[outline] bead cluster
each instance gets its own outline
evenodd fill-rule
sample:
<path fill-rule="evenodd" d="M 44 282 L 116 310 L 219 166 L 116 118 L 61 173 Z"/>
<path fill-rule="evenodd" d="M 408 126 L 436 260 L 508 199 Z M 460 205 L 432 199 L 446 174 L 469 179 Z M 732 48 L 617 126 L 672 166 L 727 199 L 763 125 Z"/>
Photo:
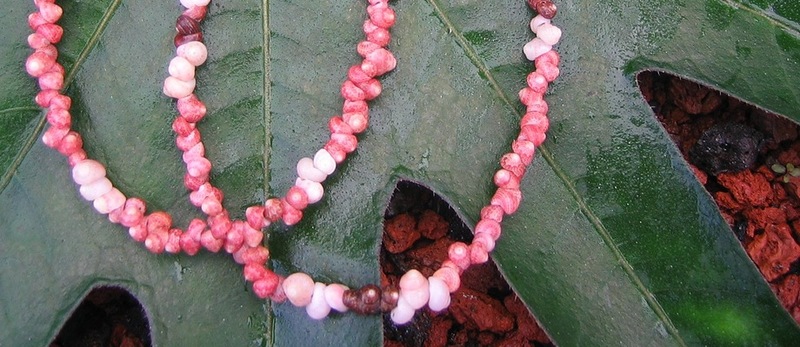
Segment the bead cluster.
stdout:
<path fill-rule="evenodd" d="M 308 274 L 297 272 L 283 278 L 266 267 L 270 252 L 263 245 L 263 229 L 276 222 L 293 225 L 301 221 L 305 207 L 321 200 L 324 194 L 323 183 L 358 145 L 357 135 L 367 128 L 369 115 L 368 102 L 382 92 L 381 82 L 375 78 L 395 69 L 396 59 L 386 48 L 392 38 L 388 30 L 395 24 L 395 13 L 386 0 L 369 0 L 368 17 L 363 26 L 366 39 L 358 44 L 357 51 L 364 61 L 350 68 L 340 90 L 344 100 L 342 114 L 329 119 L 330 139 L 315 155 L 298 161 L 295 185 L 281 198 L 270 198 L 264 204 L 248 207 L 243 221 L 232 220 L 223 205 L 223 192 L 208 181 L 212 164 L 205 156 L 205 150 L 197 124 L 206 116 L 206 106 L 195 94 L 195 69 L 206 61 L 208 55 L 200 25 L 205 17 L 210 0 L 180 0 L 185 9 L 176 22 L 176 56 L 170 61 L 163 87 L 164 94 L 177 100 L 178 115 L 172 125 L 186 168 L 183 185 L 190 190 L 189 200 L 208 217 L 204 220 L 194 218 L 184 230 L 173 227 L 171 215 L 161 211 L 146 214 L 146 203 L 138 198 L 128 198 L 110 183 L 103 164 L 87 158 L 80 135 L 71 129 L 70 98 L 60 92 L 64 83 L 64 68 L 55 61 L 58 53 L 54 45 L 63 36 L 63 29 L 56 23 L 64 11 L 51 0 L 33 0 L 38 9 L 27 19 L 34 33 L 28 37 L 29 46 L 35 50 L 26 61 L 26 71 L 38 80 L 41 91 L 36 96 L 36 103 L 47 110 L 48 129 L 42 136 L 43 143 L 66 156 L 72 168 L 72 176 L 81 194 L 99 213 L 108 215 L 109 220 L 127 227 L 132 238 L 154 253 L 185 253 L 194 256 L 202 247 L 214 253 L 223 249 L 244 267 L 244 278 L 252 283 L 254 294 L 280 303 L 287 300 L 297 307 L 304 307 L 312 319 L 323 319 L 333 310 L 344 312 L 350 310 L 362 314 L 389 312 L 394 323 L 404 324 L 413 318 L 415 311 L 427 305 L 433 311 L 441 311 L 449 306 L 451 293 L 460 288 L 460 274 L 471 265 L 486 262 L 501 233 L 500 223 L 504 215 L 514 213 L 521 202 L 520 181 L 533 158 L 535 148 L 543 142 L 549 122 L 546 116 L 548 107 L 543 97 L 548 85 L 558 76 L 559 55 L 551 48 L 560 39 L 561 31 L 549 22 L 557 10 L 550 0 L 528 0 L 529 5 L 540 14 L 531 21 L 531 28 L 538 36 L 523 48 L 526 56 L 535 62 L 536 70 L 527 77 L 528 87 L 520 91 L 520 99 L 528 108 L 521 122 L 521 132 L 512 145 L 512 151 L 501 158 L 501 168 L 493 178 L 498 188 L 490 203 L 482 209 L 472 244 L 456 243 L 449 248 L 448 259 L 431 277 L 425 278 L 419 271 L 411 270 L 402 276 L 397 287 L 368 285 L 352 290 L 342 284 L 315 282 Z"/>

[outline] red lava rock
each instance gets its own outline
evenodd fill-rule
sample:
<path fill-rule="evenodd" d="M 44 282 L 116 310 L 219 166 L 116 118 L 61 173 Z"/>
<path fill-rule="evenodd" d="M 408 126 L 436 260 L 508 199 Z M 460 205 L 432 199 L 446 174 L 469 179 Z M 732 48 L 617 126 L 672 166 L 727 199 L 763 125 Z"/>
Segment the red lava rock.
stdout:
<path fill-rule="evenodd" d="M 547 344 L 551 342 L 549 338 L 545 332 L 534 319 L 522 301 L 515 295 L 509 295 L 504 300 L 504 306 L 507 308 L 509 312 L 515 316 L 518 332 L 527 340 L 534 340 L 543 344 Z"/>
<path fill-rule="evenodd" d="M 718 182 L 724 187 L 728 189 L 732 195 L 738 202 L 756 207 L 766 206 L 773 195 L 771 186 L 764 176 L 760 174 L 755 174 L 748 170 L 732 173 L 720 173 L 717 177 Z"/>
<path fill-rule="evenodd" d="M 777 284 L 773 285 L 775 291 L 780 301 L 786 305 L 790 307 L 795 307 L 799 303 L 797 299 L 800 299 L 800 275 L 794 274 L 790 274 L 784 278 L 784 280 Z"/>
<path fill-rule="evenodd" d="M 500 276 L 499 272 L 493 262 L 487 262 L 479 265 L 473 265 L 462 274 L 461 285 L 465 288 L 484 293 L 488 293 L 492 289 L 502 292 L 509 292 L 510 288 L 503 278 Z"/>
<path fill-rule="evenodd" d="M 746 246 L 747 251 L 762 273 L 767 281 L 771 282 L 790 270 L 790 264 L 800 256 L 800 248 L 791 236 L 791 230 L 787 224 L 781 224 L 779 225 L 768 225 L 763 234 L 756 235 L 752 242 Z"/>
<path fill-rule="evenodd" d="M 448 238 L 441 238 L 431 243 L 421 247 L 409 250 L 406 254 L 408 257 L 408 262 L 406 265 L 410 268 L 414 268 L 418 270 L 425 276 L 431 276 L 441 266 L 442 262 L 448 259 L 448 250 L 453 241 Z"/>
<path fill-rule="evenodd" d="M 689 114 L 704 114 L 712 112 L 722 104 L 722 97 L 719 92 L 707 88 L 698 84 L 692 83 L 684 83 L 679 79 L 673 79 L 669 86 L 669 93 L 672 97 L 672 100 L 674 104 Z"/>
<path fill-rule="evenodd" d="M 446 318 L 442 316 L 437 316 L 433 318 L 431 326 L 430 333 L 424 344 L 424 347 L 443 347 L 447 346 L 448 338 L 448 333 L 451 328 L 453 324 L 452 320 Z"/>
<path fill-rule="evenodd" d="M 416 230 L 416 220 L 409 214 L 400 214 L 385 222 L 384 231 L 383 244 L 387 251 L 394 254 L 402 252 L 408 249 L 421 237 L 420 233 Z"/>
<path fill-rule="evenodd" d="M 793 197 L 799 199 L 800 199 L 800 177 L 794 177 L 790 176 L 789 182 L 785 185 L 789 194 Z"/>
<path fill-rule="evenodd" d="M 503 339 L 495 344 L 495 347 L 528 347 L 532 346 L 531 344 L 521 332 L 517 331 L 507 336 Z"/>
<path fill-rule="evenodd" d="M 489 331 L 499 333 L 510 332 L 514 327 L 514 318 L 500 302 L 486 294 L 464 288 L 462 288 L 452 294 L 451 304 L 449 311 L 457 322 L 468 328 L 476 328 L 481 331 Z"/>
<path fill-rule="evenodd" d="M 703 171 L 695 166 L 691 164 L 689 164 L 690 168 L 700 183 L 705 186 L 707 183 L 708 179 L 708 175 Z"/>
<path fill-rule="evenodd" d="M 714 197 L 718 205 L 724 209 L 733 210 L 741 210 L 743 206 L 729 193 L 725 191 L 715 192 Z"/>
<path fill-rule="evenodd" d="M 434 240 L 444 237 L 449 230 L 449 225 L 443 217 L 437 213 L 431 210 L 425 210 L 420 217 L 417 228 L 421 235 L 429 239 Z"/>
<path fill-rule="evenodd" d="M 478 334 L 477 341 L 480 346 L 488 346 L 492 344 L 496 339 L 496 337 L 494 334 L 487 332 L 481 332 Z"/>
<path fill-rule="evenodd" d="M 786 213 L 782 209 L 774 207 L 769 207 L 762 209 L 751 209 L 744 212 L 744 214 L 749 220 L 749 225 L 758 230 L 764 230 L 768 225 L 784 224 L 787 222 Z"/>

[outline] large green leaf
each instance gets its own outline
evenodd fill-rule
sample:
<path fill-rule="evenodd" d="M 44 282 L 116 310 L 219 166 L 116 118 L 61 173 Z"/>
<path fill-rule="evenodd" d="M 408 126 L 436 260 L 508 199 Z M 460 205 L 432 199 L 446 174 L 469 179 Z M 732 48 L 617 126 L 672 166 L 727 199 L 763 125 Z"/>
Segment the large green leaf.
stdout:
<path fill-rule="evenodd" d="M 518 213 L 508 219 L 494 255 L 505 275 L 559 345 L 790 345 L 800 340 L 800 330 L 780 306 L 640 96 L 634 74 L 643 69 L 665 70 L 699 81 L 800 121 L 800 7 L 792 1 L 652 0 L 560 1 L 562 75 L 548 95 L 553 120 L 549 138 L 523 184 L 525 200 Z M 307 318 L 304 311 L 285 304 L 269 306 L 250 293 L 237 267 L 226 255 L 154 256 L 96 213 L 76 192 L 63 157 L 37 142 L 44 120 L 32 101 L 36 84 L 24 74 L 26 17 L 34 6 L 28 1 L 14 0 L 0 14 L 0 142 L 0 345 L 46 345 L 84 294 L 98 284 L 120 284 L 138 297 L 147 310 L 157 345 L 309 345 L 378 345 L 382 337 L 379 317 L 335 316 L 321 323 Z M 378 280 L 377 252 L 380 240 L 382 212 L 399 178 L 422 182 L 447 199 L 472 224 L 492 192 L 491 175 L 514 137 L 522 106 L 514 98 L 530 68 L 519 48 L 532 36 L 526 27 L 531 13 L 520 0 L 458 1 L 395 1 L 399 19 L 391 45 L 400 65 L 383 79 L 384 94 L 372 104 L 371 123 L 356 152 L 326 184 L 326 196 L 296 228 L 272 230 L 269 243 L 277 272 L 306 271 L 317 279 L 357 286 Z M 211 59 L 198 73 L 199 94 L 211 111 L 202 125 L 210 159 L 216 164 L 212 180 L 227 192 L 226 205 L 240 218 L 244 207 L 290 187 L 296 159 L 312 154 L 326 140 L 326 119 L 340 110 L 339 86 L 349 65 L 359 61 L 353 47 L 360 39 L 365 3 L 351 0 L 334 2 L 249 1 L 213 2 L 204 26 Z M 108 165 L 110 177 L 124 192 L 145 198 L 153 208 L 169 210 L 181 225 L 199 213 L 186 201 L 179 156 L 170 128 L 175 106 L 159 92 L 171 51 L 172 24 L 179 10 L 177 2 L 88 0 L 60 2 L 67 13 L 60 58 L 68 72 L 76 126 L 84 136 L 88 152 Z"/>

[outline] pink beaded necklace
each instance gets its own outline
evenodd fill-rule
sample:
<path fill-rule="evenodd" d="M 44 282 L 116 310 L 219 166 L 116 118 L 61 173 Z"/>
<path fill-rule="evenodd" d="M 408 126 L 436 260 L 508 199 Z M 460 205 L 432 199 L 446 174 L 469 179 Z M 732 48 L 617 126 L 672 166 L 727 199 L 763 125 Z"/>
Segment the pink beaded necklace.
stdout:
<path fill-rule="evenodd" d="M 246 220 L 231 220 L 223 204 L 223 192 L 208 182 L 212 164 L 205 156 L 205 150 L 197 124 L 206 115 L 206 106 L 194 95 L 196 67 L 205 63 L 207 55 L 200 24 L 205 17 L 210 0 L 180 0 L 186 10 L 177 18 L 175 39 L 176 55 L 170 62 L 163 90 L 164 94 L 177 100 L 178 115 L 172 125 L 186 170 L 183 183 L 190 192 L 190 201 L 206 215 L 206 219 L 193 219 L 185 229 L 173 228 L 171 215 L 162 211 L 146 213 L 146 203 L 139 198 L 127 197 L 110 183 L 102 164 L 87 157 L 80 134 L 71 129 L 70 98 L 60 92 L 64 85 L 64 68 L 56 60 L 58 52 L 55 46 L 62 38 L 63 30 L 57 23 L 64 11 L 53 0 L 33 0 L 39 10 L 28 16 L 28 24 L 34 32 L 28 36 L 28 44 L 34 51 L 26 61 L 26 71 L 38 80 L 40 91 L 35 98 L 36 103 L 47 110 L 46 117 L 50 126 L 42 136 L 43 143 L 66 156 L 81 195 L 112 222 L 128 228 L 130 236 L 154 253 L 185 253 L 192 256 L 203 248 L 215 253 L 223 249 L 244 267 L 244 278 L 251 283 L 255 294 L 260 298 L 280 302 L 287 300 L 297 307 L 304 307 L 312 319 L 323 319 L 332 309 L 341 312 L 352 310 L 360 314 L 389 312 L 395 324 L 404 324 L 411 320 L 417 310 L 425 306 L 436 312 L 446 309 L 450 302 L 450 294 L 460 288 L 460 274 L 471 265 L 486 262 L 500 235 L 503 216 L 514 213 L 521 202 L 520 181 L 533 158 L 535 149 L 543 143 L 549 123 L 547 116 L 548 106 L 543 98 L 548 85 L 559 75 L 559 55 L 551 48 L 560 40 L 561 30 L 550 23 L 557 10 L 551 0 L 525 0 L 538 14 L 530 23 L 531 30 L 538 36 L 525 45 L 523 51 L 528 59 L 535 62 L 536 70 L 527 76 L 528 86 L 518 94 L 527 111 L 520 124 L 521 130 L 510 151 L 500 158 L 501 169 L 493 176 L 498 190 L 481 212 L 471 245 L 456 241 L 449 249 L 448 258 L 434 274 L 427 278 L 414 269 L 402 276 L 397 286 L 367 285 L 354 291 L 342 284 L 316 282 L 307 274 L 298 271 L 283 278 L 266 267 L 270 252 L 262 243 L 264 235 L 262 230 L 279 221 L 292 226 L 301 220 L 306 207 L 321 200 L 324 193 L 323 183 L 358 145 L 357 135 L 367 129 L 369 117 L 368 101 L 380 96 L 383 87 L 377 78 L 395 68 L 396 61 L 392 53 L 386 49 L 391 39 L 390 29 L 395 22 L 395 13 L 386 0 L 370 0 L 363 28 L 366 38 L 356 46 L 364 61 L 351 67 L 340 89 L 344 101 L 341 115 L 329 119 L 330 139 L 314 156 L 300 159 L 297 164 L 297 180 L 283 198 L 269 198 L 263 205 L 254 205 L 246 209 Z"/>

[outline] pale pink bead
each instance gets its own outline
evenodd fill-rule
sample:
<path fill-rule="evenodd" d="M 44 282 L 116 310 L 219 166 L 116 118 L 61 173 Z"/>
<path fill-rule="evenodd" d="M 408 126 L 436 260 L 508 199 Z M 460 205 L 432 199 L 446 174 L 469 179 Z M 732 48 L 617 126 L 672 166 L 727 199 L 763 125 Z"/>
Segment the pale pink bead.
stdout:
<path fill-rule="evenodd" d="M 361 69 L 361 65 L 354 65 L 349 68 L 347 78 L 351 81 L 357 84 L 365 82 L 373 78 Z"/>
<path fill-rule="evenodd" d="M 508 153 L 501 157 L 500 163 L 502 168 L 510 171 L 518 177 L 523 177 L 526 170 L 525 165 L 522 161 L 521 157 L 516 153 Z"/>
<path fill-rule="evenodd" d="M 180 0 L 181 5 L 187 8 L 199 7 L 203 7 L 207 6 L 210 2 L 210 0 Z"/>
<path fill-rule="evenodd" d="M 28 58 L 25 65 L 27 73 L 33 77 L 39 77 L 48 72 L 55 63 L 55 59 L 44 53 L 40 52 L 33 52 Z"/>
<path fill-rule="evenodd" d="M 75 153 L 81 151 L 83 143 L 80 134 L 74 131 L 69 131 L 61 140 L 61 142 L 56 149 L 60 153 L 66 156 L 70 156 Z"/>
<path fill-rule="evenodd" d="M 47 129 L 42 136 L 42 142 L 47 146 L 51 148 L 57 148 L 60 144 L 62 140 L 69 132 L 69 128 L 55 127 L 52 126 Z"/>
<path fill-rule="evenodd" d="M 361 41 L 357 46 L 357 50 L 358 54 L 365 58 L 370 53 L 377 50 L 381 49 L 383 48 L 379 45 L 375 43 L 368 41 Z M 367 76 L 370 77 L 366 79 L 368 79 L 372 77 L 373 76 Z"/>
<path fill-rule="evenodd" d="M 192 41 L 182 45 L 178 47 L 176 51 L 178 56 L 184 57 L 188 61 L 195 66 L 202 65 L 206 60 L 208 55 L 207 48 L 202 42 L 196 41 Z"/>
<path fill-rule="evenodd" d="M 357 101 L 358 100 L 365 100 L 366 94 L 351 81 L 347 79 L 342 85 L 340 92 L 342 96 L 345 100 Z"/>
<path fill-rule="evenodd" d="M 549 23 L 545 23 L 539 27 L 536 33 L 538 38 L 542 40 L 545 44 L 551 46 L 557 44 L 561 37 L 562 33 L 561 29 Z"/>
<path fill-rule="evenodd" d="M 192 79 L 188 81 L 184 81 L 177 78 L 173 76 L 170 76 L 165 79 L 163 87 L 163 93 L 167 96 L 174 98 L 182 98 L 188 96 L 192 94 L 196 85 L 196 80 Z"/>
<path fill-rule="evenodd" d="M 439 312 L 445 309 L 449 306 L 451 299 L 449 289 L 446 283 L 440 278 L 434 276 L 428 277 L 429 287 L 429 298 L 428 305 L 431 310 L 435 312 Z"/>
<path fill-rule="evenodd" d="M 254 282 L 263 278 L 267 274 L 267 270 L 263 264 L 252 263 L 244 264 L 243 272 L 245 280 L 250 282 Z"/>
<path fill-rule="evenodd" d="M 181 116 L 185 118 L 188 122 L 193 123 L 199 122 L 206 115 L 207 109 L 204 103 L 198 99 L 195 94 L 191 94 L 191 95 L 178 99 L 177 104 L 177 108 Z"/>
<path fill-rule="evenodd" d="M 180 240 L 183 233 L 180 229 L 175 228 L 170 230 L 168 239 L 165 245 L 164 250 L 169 253 L 174 254 L 181 252 Z"/>
<path fill-rule="evenodd" d="M 475 227 L 475 234 L 486 234 L 490 236 L 493 240 L 497 240 L 500 237 L 502 230 L 500 223 L 494 220 L 488 219 L 481 219 Z"/>
<path fill-rule="evenodd" d="M 296 186 L 292 186 L 287 192 L 285 198 L 286 202 L 294 208 L 298 210 L 304 210 L 308 205 L 308 197 L 303 189 Z"/>
<path fill-rule="evenodd" d="M 62 27 L 55 24 L 47 23 L 41 25 L 36 29 L 36 33 L 43 37 L 49 42 L 53 44 L 60 42 L 63 36 L 64 31 Z"/>
<path fill-rule="evenodd" d="M 273 295 L 280 289 L 280 280 L 278 276 L 271 271 L 268 270 L 266 275 L 261 279 L 253 283 L 253 288 L 254 292 L 259 298 L 264 299 Z M 277 299 L 273 301 L 278 302 Z"/>
<path fill-rule="evenodd" d="M 535 151 L 537 146 L 541 144 L 541 142 L 537 143 L 529 140 L 519 139 L 512 142 L 512 148 L 514 152 L 518 154 L 521 160 L 524 165 L 530 165 L 534 157 Z M 530 140 L 539 140 L 543 142 L 544 138 L 539 139 L 537 138 L 536 138 Z M 543 133 L 537 133 L 543 135 Z"/>
<path fill-rule="evenodd" d="M 302 220 L 303 212 L 300 210 L 296 209 L 290 205 L 284 200 L 282 200 L 282 205 L 283 213 L 281 218 L 286 226 L 291 226 L 296 224 Z"/>
<path fill-rule="evenodd" d="M 82 186 L 93 182 L 106 176 L 106 171 L 103 165 L 95 160 L 87 159 L 75 165 L 72 170 L 72 176 L 75 183 Z"/>
<path fill-rule="evenodd" d="M 38 78 L 38 82 L 40 89 L 45 90 L 50 89 L 59 90 L 63 87 L 64 79 L 63 74 L 55 72 L 48 72 L 43 74 Z"/>
<path fill-rule="evenodd" d="M 331 307 L 327 303 L 325 296 L 325 289 L 326 285 L 317 281 L 314 285 L 313 292 L 310 303 L 306 307 L 306 311 L 310 318 L 317 320 L 323 319 L 330 313 Z"/>
<path fill-rule="evenodd" d="M 352 128 L 346 123 L 344 121 L 341 117 L 335 116 L 331 117 L 328 123 L 328 127 L 331 133 L 352 134 L 353 132 Z M 329 154 L 333 155 L 332 154 L 329 150 Z"/>
<path fill-rule="evenodd" d="M 520 183 L 520 179 L 511 172 L 504 169 L 499 169 L 495 174 L 493 180 L 496 186 L 504 188 L 519 188 Z"/>
<path fill-rule="evenodd" d="M 354 135 L 344 134 L 331 134 L 330 139 L 336 143 L 341 149 L 347 153 L 351 153 L 357 148 L 358 140 Z"/>
<path fill-rule="evenodd" d="M 108 216 L 108 220 L 113 223 L 117 224 L 120 222 L 120 218 L 123 212 L 124 206 L 121 207 L 116 209 L 109 212 Z"/>
<path fill-rule="evenodd" d="M 428 280 L 418 271 L 412 269 L 405 273 L 401 278 L 399 282 L 400 292 L 400 297 L 404 298 L 409 305 L 414 309 L 419 309 L 427 304 L 429 297 Z"/>
<path fill-rule="evenodd" d="M 110 180 L 105 177 L 100 178 L 91 183 L 85 185 L 81 185 L 79 191 L 83 198 L 89 201 L 93 201 L 109 192 L 114 188 Z"/>
<path fill-rule="evenodd" d="M 521 126 L 531 126 L 534 130 L 539 132 L 544 133 L 548 130 L 549 126 L 549 120 L 546 114 L 538 112 L 527 112 L 520 122 Z"/>
<path fill-rule="evenodd" d="M 201 135 L 199 130 L 195 129 L 185 136 L 178 136 L 176 139 L 176 147 L 182 151 L 186 151 L 190 149 L 196 145 L 201 142 Z"/>
<path fill-rule="evenodd" d="M 485 263 L 488 259 L 488 251 L 482 243 L 472 243 L 469 247 L 469 258 L 472 264 L 480 264 Z"/>
<path fill-rule="evenodd" d="M 68 110 L 64 109 L 54 108 L 50 108 L 47 112 L 46 117 L 49 124 L 56 127 L 60 127 L 69 128 L 71 125 L 71 116 Z"/>
<path fill-rule="evenodd" d="M 311 303 L 312 298 L 315 288 L 315 284 L 312 278 L 304 273 L 298 272 L 290 275 L 285 278 L 282 284 L 283 291 L 289 301 L 296 307 L 304 307 Z"/>
<path fill-rule="evenodd" d="M 369 108 L 367 102 L 362 100 L 356 101 L 349 101 L 345 100 L 343 104 L 342 113 L 352 113 L 359 112 L 368 114 Z"/>
<path fill-rule="evenodd" d="M 44 20 L 50 23 L 54 23 L 58 21 L 61 17 L 63 13 L 62 8 L 54 3 L 43 2 L 38 5 L 40 14 Z"/>
<path fill-rule="evenodd" d="M 522 103 L 527 106 L 537 102 L 540 100 L 543 100 L 543 93 L 538 93 L 532 89 L 527 87 L 519 91 L 519 98 Z"/>
<path fill-rule="evenodd" d="M 190 63 L 186 58 L 179 56 L 175 56 L 170 62 L 168 69 L 168 71 L 171 76 L 183 81 L 190 81 L 195 79 L 195 66 Z"/>
<path fill-rule="evenodd" d="M 147 231 L 145 226 L 144 223 L 142 223 L 137 225 L 129 227 L 129 228 L 128 232 L 132 239 L 138 242 L 143 242 L 147 237 L 148 232 Z"/>
<path fill-rule="evenodd" d="M 207 196 L 203 201 L 200 206 L 201 209 L 206 215 L 213 216 L 220 214 L 224 209 L 221 202 L 213 196 Z"/>
<path fill-rule="evenodd" d="M 522 198 L 520 190 L 516 189 L 498 188 L 496 192 L 491 199 L 491 204 L 494 205 L 500 206 L 507 215 L 513 214 L 518 208 Z"/>
<path fill-rule="evenodd" d="M 478 243 L 482 244 L 486 252 L 490 252 L 494 249 L 496 244 L 495 240 L 491 235 L 484 233 L 476 233 L 474 237 L 472 242 L 473 244 Z"/>
<path fill-rule="evenodd" d="M 210 230 L 206 230 L 201 234 L 201 238 L 200 242 L 202 246 L 208 250 L 213 253 L 217 253 L 222 248 L 224 244 L 224 240 L 215 238 Z"/>
<path fill-rule="evenodd" d="M 35 50 L 43 47 L 51 43 L 46 37 L 38 33 L 34 32 L 27 37 L 27 40 L 29 47 Z"/>
<path fill-rule="evenodd" d="M 200 142 L 191 147 L 191 148 L 183 153 L 182 158 L 183 162 L 188 164 L 191 161 L 200 158 L 204 158 L 205 153 L 204 144 Z"/>
<path fill-rule="evenodd" d="M 338 283 L 333 283 L 326 286 L 324 294 L 327 304 L 333 309 L 339 312 L 344 312 L 349 311 L 347 307 L 343 302 L 343 293 L 350 288 Z"/>
<path fill-rule="evenodd" d="M 441 279 L 446 285 L 450 293 L 457 291 L 460 286 L 460 277 L 459 273 L 455 269 L 447 267 L 442 267 L 435 272 L 433 276 Z"/>
<path fill-rule="evenodd" d="M 344 113 L 341 118 L 349 125 L 353 133 L 357 134 L 362 132 L 367 129 L 368 125 L 368 114 L 359 112 L 357 113 Z"/>
<path fill-rule="evenodd" d="M 259 230 L 269 225 L 269 223 L 264 217 L 264 206 L 251 206 L 246 209 L 245 215 L 248 223 L 252 229 Z"/>
<path fill-rule="evenodd" d="M 394 25 L 396 20 L 396 16 L 394 10 L 387 7 L 371 5 L 367 9 L 370 19 L 374 25 L 383 28 L 387 29 Z"/>
<path fill-rule="evenodd" d="M 526 80 L 528 85 L 534 92 L 544 94 L 546 91 L 548 86 L 548 82 L 545 77 L 541 74 L 537 72 L 533 72 L 528 75 Z"/>
<path fill-rule="evenodd" d="M 319 149 L 315 154 L 313 160 L 313 166 L 320 171 L 327 175 L 331 174 L 335 171 L 336 167 L 336 163 L 333 157 L 324 149 Z"/>
<path fill-rule="evenodd" d="M 244 229 L 243 227 L 244 244 L 250 247 L 256 247 L 260 245 L 263 239 L 263 234 L 261 230 L 252 228 L 249 224 L 245 224 Z"/>
<path fill-rule="evenodd" d="M 402 325 L 407 323 L 413 319 L 415 313 L 415 309 L 401 296 L 398 300 L 397 305 L 394 309 L 391 310 L 390 316 L 393 322 L 397 325 Z"/>
<path fill-rule="evenodd" d="M 106 214 L 120 207 L 125 203 L 126 198 L 117 188 L 112 188 L 112 190 L 96 199 L 92 202 L 94 207 L 98 212 L 102 214 Z"/>
<path fill-rule="evenodd" d="M 542 25 L 551 23 L 551 20 L 543 17 L 540 15 L 538 15 L 532 19 L 530 23 L 530 27 L 532 32 L 537 33 L 538 30 Z"/>
<path fill-rule="evenodd" d="M 379 80 L 373 78 L 367 81 L 356 84 L 358 88 L 364 91 L 364 100 L 372 100 L 381 94 L 382 90 L 382 86 Z M 357 133 L 361 131 L 355 131 Z"/>
<path fill-rule="evenodd" d="M 322 182 L 328 177 L 325 173 L 316 168 L 315 168 L 313 160 L 306 157 L 299 160 L 296 167 L 297 174 L 300 178 L 316 182 Z"/>
<path fill-rule="evenodd" d="M 461 242 L 456 242 L 451 244 L 448 250 L 448 256 L 449 260 L 456 264 L 459 268 L 464 269 L 468 268 L 470 264 L 469 257 L 469 250 L 467 245 Z"/>
<path fill-rule="evenodd" d="M 373 51 L 367 54 L 361 66 L 362 70 L 368 75 L 373 76 L 380 76 L 392 70 L 396 67 L 396 60 L 392 53 L 385 49 L 381 48 Z"/>
<path fill-rule="evenodd" d="M 536 127 L 532 126 L 522 126 L 520 134 L 520 138 L 526 140 L 532 144 L 534 148 L 541 145 L 546 139 L 546 134 Z M 532 158 L 533 156 L 532 152 L 529 154 Z"/>
<path fill-rule="evenodd" d="M 523 51 L 525 55 L 528 60 L 533 61 L 538 57 L 546 53 L 552 49 L 552 46 L 547 44 L 541 39 L 537 37 L 529 42 L 523 47 Z"/>
<path fill-rule="evenodd" d="M 304 190 L 307 196 L 308 204 L 313 204 L 321 200 L 324 194 L 324 189 L 321 183 L 307 180 L 301 178 L 297 178 L 295 182 L 295 186 L 300 188 Z"/>

